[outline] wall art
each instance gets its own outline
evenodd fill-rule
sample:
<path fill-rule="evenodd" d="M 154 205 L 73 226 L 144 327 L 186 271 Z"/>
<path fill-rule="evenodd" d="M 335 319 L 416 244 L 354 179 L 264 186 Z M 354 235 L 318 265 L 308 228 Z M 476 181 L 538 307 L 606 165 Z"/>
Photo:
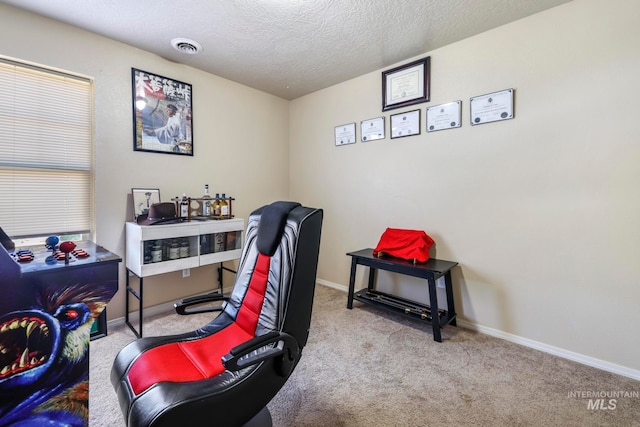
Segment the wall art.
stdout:
<path fill-rule="evenodd" d="M 134 151 L 141 151 L 193 156 L 192 86 L 186 83 L 144 71 L 132 68 L 132 82 Z"/>

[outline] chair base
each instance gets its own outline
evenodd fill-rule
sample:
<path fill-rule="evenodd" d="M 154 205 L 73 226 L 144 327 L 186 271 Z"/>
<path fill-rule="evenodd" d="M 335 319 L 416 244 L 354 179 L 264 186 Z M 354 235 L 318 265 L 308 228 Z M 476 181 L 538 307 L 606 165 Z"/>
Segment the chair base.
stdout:
<path fill-rule="evenodd" d="M 250 420 L 242 427 L 272 427 L 272 418 L 269 411 L 266 406 Z"/>

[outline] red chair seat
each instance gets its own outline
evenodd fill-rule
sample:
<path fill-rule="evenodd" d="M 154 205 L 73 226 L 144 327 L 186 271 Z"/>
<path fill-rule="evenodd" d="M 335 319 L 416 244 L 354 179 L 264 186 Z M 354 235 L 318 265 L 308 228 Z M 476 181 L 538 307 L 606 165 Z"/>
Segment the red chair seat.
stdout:
<path fill-rule="evenodd" d="M 221 360 L 232 348 L 254 337 L 267 286 L 270 263 L 270 257 L 259 253 L 253 274 L 245 297 L 235 322 L 215 334 L 196 340 L 165 344 L 154 348 L 144 353 L 135 361 L 128 374 L 129 381 L 135 395 L 142 393 L 155 383 L 164 382 L 185 382 L 196 381 L 212 377 L 219 374 L 225 370 Z"/>
<path fill-rule="evenodd" d="M 147 351 L 140 356 L 130 370 L 128 376 L 133 392 L 137 395 L 143 392 L 154 384 L 161 382 L 184 382 L 197 381 L 217 375 L 225 370 L 221 358 L 233 347 L 248 340 L 253 337 L 234 322 L 228 327 L 213 335 L 193 341 L 166 344 Z"/>

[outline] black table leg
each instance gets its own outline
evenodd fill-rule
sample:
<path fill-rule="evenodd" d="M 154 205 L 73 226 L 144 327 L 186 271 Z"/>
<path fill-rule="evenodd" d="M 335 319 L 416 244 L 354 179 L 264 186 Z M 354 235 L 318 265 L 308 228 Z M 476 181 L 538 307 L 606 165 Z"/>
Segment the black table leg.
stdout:
<path fill-rule="evenodd" d="M 125 323 L 128 324 L 129 322 L 129 299 L 130 279 L 129 280 L 130 273 L 128 269 L 126 272 L 125 301 Z"/>
<path fill-rule="evenodd" d="M 373 290 L 374 288 L 374 280 L 376 272 L 376 268 L 372 267 L 369 268 L 368 284 L 368 288 L 369 290 Z"/>
<path fill-rule="evenodd" d="M 354 288 L 357 263 L 355 257 L 352 257 L 352 259 L 350 277 L 348 295 L 347 309 L 352 309 L 353 305 Z"/>
<path fill-rule="evenodd" d="M 127 271 L 126 282 L 125 310 L 125 323 L 132 331 L 138 338 L 142 337 L 143 313 L 143 278 L 138 276 L 139 284 L 139 292 L 136 292 L 130 285 L 129 275 L 129 271 Z M 129 296 L 130 294 L 137 298 L 139 302 L 139 330 L 136 330 L 132 323 L 130 322 L 129 307 Z"/>
<path fill-rule="evenodd" d="M 439 312 L 437 297 L 436 283 L 434 277 L 427 278 L 428 283 L 430 303 L 432 328 L 433 330 L 434 340 L 438 342 L 442 342 L 441 333 L 440 329 L 441 329 L 440 323 Z"/>
<path fill-rule="evenodd" d="M 140 286 L 139 295 L 139 338 L 143 336 L 143 277 L 139 277 L 139 288 Z"/>
<path fill-rule="evenodd" d="M 447 299 L 447 303 L 448 307 L 447 309 L 448 317 L 452 319 L 449 323 L 453 326 L 457 326 L 456 319 L 456 314 L 453 295 L 451 275 L 450 271 L 445 274 L 445 283 Z"/>

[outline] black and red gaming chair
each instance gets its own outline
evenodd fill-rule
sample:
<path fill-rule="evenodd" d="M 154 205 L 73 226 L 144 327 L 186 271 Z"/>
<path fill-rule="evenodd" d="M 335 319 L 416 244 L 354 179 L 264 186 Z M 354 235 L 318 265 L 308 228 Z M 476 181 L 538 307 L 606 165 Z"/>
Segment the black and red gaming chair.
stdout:
<path fill-rule="evenodd" d="M 292 202 L 276 202 L 254 211 L 248 219 L 245 241 L 233 290 L 221 313 L 210 323 L 195 331 L 179 335 L 141 338 L 125 346 L 117 355 L 112 368 L 111 379 L 128 426 L 188 426 L 211 425 L 234 426 L 271 424 L 271 417 L 266 406 L 284 384 L 297 364 L 308 337 L 315 283 L 323 212 L 319 209 L 308 208 Z"/>

